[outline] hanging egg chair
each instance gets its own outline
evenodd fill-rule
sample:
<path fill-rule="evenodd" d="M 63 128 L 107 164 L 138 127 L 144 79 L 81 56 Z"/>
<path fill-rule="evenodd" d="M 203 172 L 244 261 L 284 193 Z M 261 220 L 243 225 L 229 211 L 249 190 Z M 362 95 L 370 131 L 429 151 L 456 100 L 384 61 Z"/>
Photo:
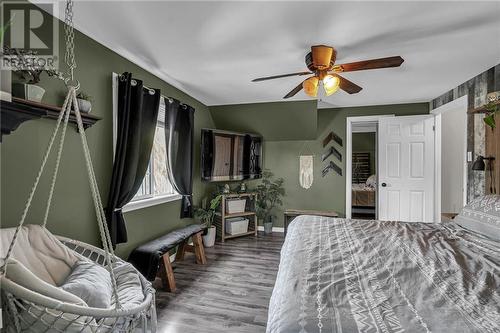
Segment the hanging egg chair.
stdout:
<path fill-rule="evenodd" d="M 0 254 L 2 258 L 0 269 L 2 316 L 4 332 L 30 332 L 34 333 L 51 332 L 76 332 L 93 333 L 116 332 L 156 332 L 155 289 L 133 266 L 117 257 L 114 253 L 96 180 L 76 95 L 79 85 L 78 81 L 73 79 L 73 71 L 76 66 L 74 55 L 74 38 L 72 18 L 72 0 L 67 0 L 66 9 L 66 54 L 65 58 L 69 68 L 69 75 L 65 81 L 68 88 L 68 92 L 19 223 L 16 228 L 0 229 Z M 69 116 L 73 108 L 84 153 L 87 172 L 103 249 L 79 241 L 53 235 L 46 227 L 60 162 Z M 43 220 L 41 225 L 23 225 L 49 156 L 61 128 L 60 138 Z"/>

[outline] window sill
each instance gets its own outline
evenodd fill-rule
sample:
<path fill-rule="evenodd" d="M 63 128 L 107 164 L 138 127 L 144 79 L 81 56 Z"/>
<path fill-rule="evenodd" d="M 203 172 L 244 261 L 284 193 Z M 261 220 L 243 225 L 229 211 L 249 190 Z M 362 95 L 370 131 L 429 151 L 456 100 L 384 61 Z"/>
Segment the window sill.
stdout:
<path fill-rule="evenodd" d="M 167 195 L 158 196 L 139 200 L 133 201 L 124 206 L 122 210 L 124 213 L 136 210 L 153 206 L 173 201 L 179 200 L 183 197 L 179 194 L 169 194 Z"/>

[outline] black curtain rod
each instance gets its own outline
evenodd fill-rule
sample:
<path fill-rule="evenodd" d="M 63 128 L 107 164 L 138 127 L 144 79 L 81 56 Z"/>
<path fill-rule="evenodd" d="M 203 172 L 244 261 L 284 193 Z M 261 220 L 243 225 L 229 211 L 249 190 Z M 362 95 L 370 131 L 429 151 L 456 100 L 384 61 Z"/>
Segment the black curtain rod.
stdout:
<path fill-rule="evenodd" d="M 155 94 L 155 90 L 143 84 L 143 88 L 147 89 L 151 95 L 153 95 Z M 165 98 L 171 103 L 173 102 L 174 98 L 167 96 L 162 95 L 160 96 Z M 181 102 L 180 105 L 186 110 L 189 105 L 186 104 Z M 135 86 L 137 83 L 138 82 L 134 79 L 132 79 L 131 82 L 132 86 Z M 123 77 L 123 75 L 120 76 Z"/>

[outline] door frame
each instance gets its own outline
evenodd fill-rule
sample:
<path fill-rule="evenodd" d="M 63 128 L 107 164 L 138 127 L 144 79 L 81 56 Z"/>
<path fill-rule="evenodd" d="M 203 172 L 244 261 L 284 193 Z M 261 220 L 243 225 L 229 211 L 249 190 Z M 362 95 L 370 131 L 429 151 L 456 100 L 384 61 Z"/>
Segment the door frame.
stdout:
<path fill-rule="evenodd" d="M 395 117 L 395 114 L 389 114 L 385 115 L 361 116 L 346 117 L 346 152 L 345 161 L 346 159 L 345 172 L 346 177 L 345 200 L 346 205 L 345 208 L 345 214 L 346 218 L 352 218 L 352 130 L 353 124 L 358 123 L 377 123 L 382 118 Z M 376 205 L 376 215 L 378 218 L 378 202 Z M 378 134 L 377 139 L 378 141 Z"/>
<path fill-rule="evenodd" d="M 466 126 L 466 132 L 467 130 L 467 121 L 468 99 L 468 94 L 456 99 L 430 111 L 435 117 L 435 198 L 436 202 L 435 217 L 435 222 L 441 222 L 441 197 L 442 193 L 441 182 L 442 182 L 441 175 L 441 160 L 442 140 L 441 115 L 444 113 L 457 108 L 463 107 L 464 111 L 463 116 L 465 118 Z M 467 188 L 468 176 L 467 145 L 467 132 L 464 138 L 463 164 L 464 168 L 463 181 L 463 205 L 467 205 Z"/>

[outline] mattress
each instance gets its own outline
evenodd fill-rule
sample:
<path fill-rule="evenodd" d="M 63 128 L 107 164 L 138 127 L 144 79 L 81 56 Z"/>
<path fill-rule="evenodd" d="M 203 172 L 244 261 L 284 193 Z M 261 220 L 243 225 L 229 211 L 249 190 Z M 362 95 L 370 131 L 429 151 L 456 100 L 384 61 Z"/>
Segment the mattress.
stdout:
<path fill-rule="evenodd" d="M 314 216 L 299 216 L 291 223 L 281 254 L 281 261 L 269 308 L 267 332 L 337 332 L 341 333 L 362 332 L 432 332 L 447 333 L 500 332 L 500 243 L 451 223 L 445 224 L 411 223 L 355 220 Z"/>

